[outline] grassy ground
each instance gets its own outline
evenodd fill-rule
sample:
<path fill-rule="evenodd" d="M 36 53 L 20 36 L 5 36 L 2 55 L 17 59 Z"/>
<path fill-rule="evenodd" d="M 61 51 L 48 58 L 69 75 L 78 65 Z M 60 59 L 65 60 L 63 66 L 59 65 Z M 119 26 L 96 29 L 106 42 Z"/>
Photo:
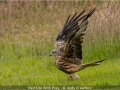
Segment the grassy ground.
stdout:
<path fill-rule="evenodd" d="M 27 86 L 44 86 L 42 85 L 49 86 L 75 86 L 82 86 L 80 87 L 87 86 L 92 87 L 93 89 L 97 88 L 101 89 L 106 88 L 117 88 L 119 87 L 120 79 L 119 81 L 120 74 L 119 69 L 120 71 L 119 63 L 120 65 L 120 59 L 116 59 L 112 60 L 109 59 L 107 60 L 99 66 L 95 67 L 91 67 L 84 70 L 78 73 L 81 79 L 73 81 L 69 80 L 65 74 L 60 71 L 57 70 L 53 63 L 53 58 L 52 58 L 48 60 L 49 57 L 46 57 L 39 60 L 33 60 L 29 58 L 18 60 L 13 60 L 3 61 L 1 65 L 0 63 L 0 68 L 2 68 L 1 72 L 2 72 L 0 80 L 1 80 L 0 85 L 7 86 L 11 85 L 22 86 L 26 85 Z"/>
<path fill-rule="evenodd" d="M 10 88 L 39 89 L 50 89 L 60 87 L 60 89 L 66 88 L 70 90 L 78 89 L 115 89 L 115 90 L 120 88 L 120 48 L 120 24 L 119 26 L 120 20 L 119 13 L 120 5 L 115 2 L 63 2 L 65 1 L 59 2 L 19 2 L 15 2 L 0 2 L 0 47 L 0 89 Z M 97 5 L 97 10 L 91 18 L 90 18 L 88 27 L 84 38 L 83 49 L 83 63 L 86 63 L 106 58 L 108 59 L 100 65 L 95 67 L 91 67 L 77 73 L 81 76 L 79 80 L 69 80 L 65 74 L 57 69 L 54 65 L 54 58 L 49 56 L 50 51 L 54 48 L 54 42 L 57 35 L 62 28 L 66 19 L 69 14 L 74 14 L 75 11 L 79 12 L 86 7 L 88 11 L 91 6 L 95 4 Z M 84 8 L 83 6 L 84 3 Z"/>

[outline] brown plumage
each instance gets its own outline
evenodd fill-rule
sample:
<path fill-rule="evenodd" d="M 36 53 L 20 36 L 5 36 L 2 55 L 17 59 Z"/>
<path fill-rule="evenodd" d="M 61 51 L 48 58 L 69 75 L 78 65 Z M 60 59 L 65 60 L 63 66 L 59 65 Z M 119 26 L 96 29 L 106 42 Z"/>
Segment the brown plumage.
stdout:
<path fill-rule="evenodd" d="M 77 13 L 74 14 L 70 20 L 70 14 L 68 18 L 69 19 L 67 19 L 62 31 L 59 34 L 56 39 L 55 45 L 55 49 L 49 54 L 52 55 L 55 57 L 55 64 L 58 69 L 64 72 L 68 75 L 68 77 L 72 79 L 76 79 L 79 78 L 77 74 L 74 73 L 77 72 L 87 67 L 99 65 L 99 62 L 101 62 L 105 60 L 106 59 L 95 62 L 87 64 L 82 64 L 82 45 L 84 32 L 86 29 L 88 24 L 88 20 L 91 15 L 95 12 L 96 8 L 95 8 L 92 10 L 87 14 L 83 15 L 83 14 L 85 11 L 86 10 L 82 11 L 78 16 Z"/>

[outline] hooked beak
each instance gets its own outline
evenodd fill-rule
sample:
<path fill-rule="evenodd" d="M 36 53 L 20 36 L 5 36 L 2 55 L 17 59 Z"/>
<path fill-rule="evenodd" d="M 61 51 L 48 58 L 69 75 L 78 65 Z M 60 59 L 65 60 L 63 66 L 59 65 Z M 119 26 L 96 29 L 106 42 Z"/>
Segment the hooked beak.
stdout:
<path fill-rule="evenodd" d="M 52 56 L 52 53 L 50 53 L 49 56 Z"/>

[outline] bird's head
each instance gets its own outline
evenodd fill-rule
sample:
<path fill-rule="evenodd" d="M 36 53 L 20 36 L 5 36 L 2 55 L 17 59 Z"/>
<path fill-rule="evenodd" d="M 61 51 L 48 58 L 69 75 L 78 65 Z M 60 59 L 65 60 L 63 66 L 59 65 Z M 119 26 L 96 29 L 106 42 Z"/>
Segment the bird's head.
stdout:
<path fill-rule="evenodd" d="M 55 49 L 53 50 L 52 50 L 49 56 L 54 56 L 55 57 L 63 55 L 62 54 L 59 50 Z"/>

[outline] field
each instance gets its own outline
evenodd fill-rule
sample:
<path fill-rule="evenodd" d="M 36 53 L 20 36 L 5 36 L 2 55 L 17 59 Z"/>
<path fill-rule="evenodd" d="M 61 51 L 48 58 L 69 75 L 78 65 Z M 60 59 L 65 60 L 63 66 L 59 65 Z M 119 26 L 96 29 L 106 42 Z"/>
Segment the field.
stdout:
<path fill-rule="evenodd" d="M 0 62 L 0 89 L 8 90 L 9 89 L 34 89 L 38 90 L 42 89 L 47 90 L 53 89 L 54 90 L 63 89 L 68 90 L 93 89 L 103 89 L 108 90 L 112 89 L 116 90 L 120 88 L 120 14 L 119 9 L 120 11 L 120 6 L 119 2 L 109 2 L 97 1 L 93 2 L 85 1 L 70 1 L 72 2 L 61 1 L 57 2 L 57 1 L 52 2 L 48 1 L 20 1 L 22 2 L 16 1 L 1 1 L 0 4 Z M 89 24 L 86 32 L 85 33 L 83 45 L 83 63 L 87 63 L 107 58 L 107 60 L 103 62 L 98 66 L 88 68 L 82 71 L 78 72 L 80 79 L 76 80 L 69 80 L 66 74 L 60 71 L 55 67 L 54 62 L 54 57 L 50 57 L 49 54 L 54 47 L 55 38 L 62 29 L 67 18 L 69 14 L 73 15 L 76 11 L 78 13 L 84 9 L 88 11 L 96 5 L 97 9 L 96 11 L 89 20 Z"/>

